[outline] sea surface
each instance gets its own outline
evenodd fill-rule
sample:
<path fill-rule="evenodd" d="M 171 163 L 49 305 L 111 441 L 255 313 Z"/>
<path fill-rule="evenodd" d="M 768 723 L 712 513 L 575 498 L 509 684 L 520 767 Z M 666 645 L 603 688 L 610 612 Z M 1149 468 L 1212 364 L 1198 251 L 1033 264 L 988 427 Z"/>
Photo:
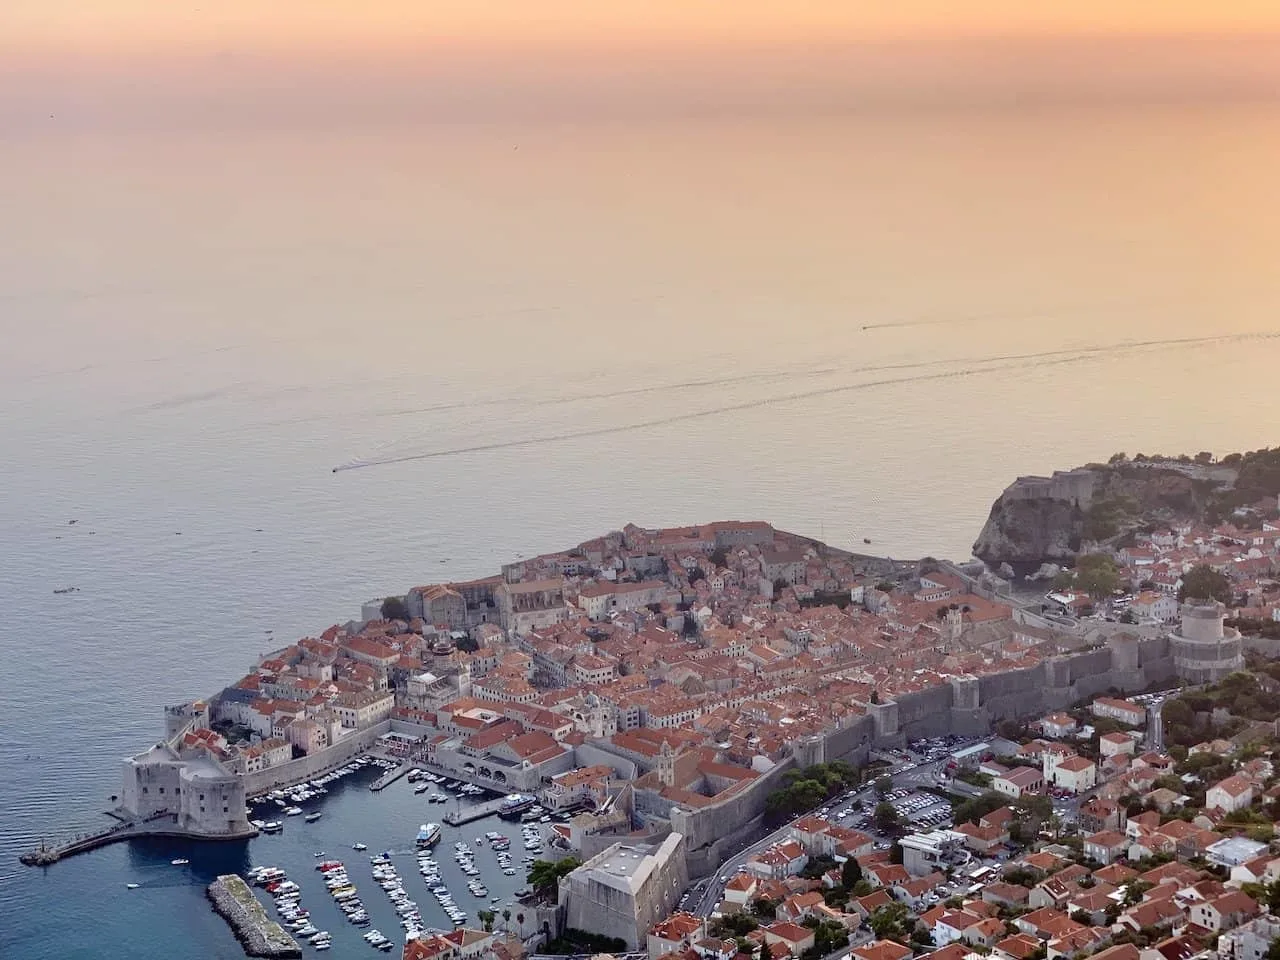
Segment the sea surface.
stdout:
<path fill-rule="evenodd" d="M 318 849 L 405 843 L 425 818 L 404 784 L 381 796 L 348 787 L 327 799 L 324 819 L 232 850 L 164 844 L 113 847 L 43 869 L 21 868 L 16 857 L 35 842 L 103 825 L 122 759 L 160 736 L 162 706 L 217 691 L 272 648 L 358 615 L 360 602 L 425 583 L 492 573 L 503 560 L 568 546 L 631 521 L 657 526 L 746 517 L 896 557 L 966 557 L 992 501 L 1012 478 L 1133 452 L 1222 452 L 1277 444 L 1280 355 L 1280 109 L 1257 105 L 930 112 L 625 124 L 342 126 L 318 130 L 8 134 L 0 144 L 0 792 L 0 958 L 234 958 L 240 950 L 201 895 L 214 872 L 247 862 L 303 863 Z M 360 942 L 330 956 L 363 956 Z"/>

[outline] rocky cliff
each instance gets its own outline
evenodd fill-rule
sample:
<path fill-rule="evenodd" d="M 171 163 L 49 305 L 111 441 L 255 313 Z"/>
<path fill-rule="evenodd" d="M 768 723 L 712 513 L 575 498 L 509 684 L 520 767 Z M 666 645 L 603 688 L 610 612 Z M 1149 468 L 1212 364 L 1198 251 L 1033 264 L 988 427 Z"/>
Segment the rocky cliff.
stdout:
<path fill-rule="evenodd" d="M 1019 477 L 997 499 L 973 548 L 974 554 L 991 566 L 1007 564 L 1020 574 L 1046 563 L 1071 562 L 1084 546 L 1114 545 L 1137 530 L 1166 525 L 1181 519 L 1201 519 L 1223 502 L 1224 495 L 1233 490 L 1239 471 L 1231 467 L 1162 459 L 1125 460 L 1104 464 L 1095 464 L 1047 477 Z"/>

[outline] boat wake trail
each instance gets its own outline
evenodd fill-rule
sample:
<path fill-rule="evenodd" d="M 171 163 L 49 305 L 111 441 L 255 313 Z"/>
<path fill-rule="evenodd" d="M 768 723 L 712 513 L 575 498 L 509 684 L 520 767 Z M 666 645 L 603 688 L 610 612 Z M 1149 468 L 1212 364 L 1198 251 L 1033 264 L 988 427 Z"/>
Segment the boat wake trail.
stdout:
<path fill-rule="evenodd" d="M 1051 310 L 1043 309 L 1025 309 L 1014 312 L 1006 312 L 937 317 L 924 316 L 869 323 L 862 326 L 862 331 L 873 331 L 926 326 L 956 325 L 1000 322 L 1042 320 L 1052 316 L 1058 318 L 1075 314 L 1095 314 L 1100 311 L 1121 310 L 1164 309 L 1186 307 L 1186 302 L 1182 300 L 1114 300 L 1080 305 L 1075 307 L 1056 307 Z"/>
<path fill-rule="evenodd" d="M 1252 341 L 1280 339 L 1280 332 L 1254 332 L 1200 337 L 1154 339 L 1096 346 L 994 356 L 982 358 L 927 361 L 876 368 L 862 368 L 861 372 L 943 365 L 970 364 L 956 369 L 840 384 L 777 395 L 637 422 L 502 441 L 349 461 L 333 469 L 334 473 L 352 470 L 563 442 L 656 428 L 749 410 L 888 386 L 939 381 L 1025 369 L 1030 366 L 1048 366 L 1079 362 L 1145 349 L 1173 348 Z M 725 379 L 760 379 L 755 376 Z"/>

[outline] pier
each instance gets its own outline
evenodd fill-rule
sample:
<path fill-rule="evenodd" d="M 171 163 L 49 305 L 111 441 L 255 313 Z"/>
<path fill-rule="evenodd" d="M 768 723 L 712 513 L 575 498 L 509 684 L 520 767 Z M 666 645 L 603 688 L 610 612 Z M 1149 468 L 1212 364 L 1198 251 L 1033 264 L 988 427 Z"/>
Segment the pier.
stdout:
<path fill-rule="evenodd" d="M 154 817 L 149 821 L 123 821 L 97 833 L 78 835 L 60 843 L 49 845 L 42 841 L 39 846 L 19 856 L 20 863 L 29 866 L 47 866 L 74 855 L 91 851 L 110 844 L 145 837 L 163 837 L 190 840 L 196 839 L 211 840 L 233 840 L 248 839 L 257 835 L 258 831 L 254 828 L 242 834 L 210 836 L 177 829 L 169 816 Z"/>
<path fill-rule="evenodd" d="M 498 812 L 505 798 L 498 798 L 444 814 L 441 819 L 450 826 L 459 826 L 474 821 L 479 820 Z"/>
<path fill-rule="evenodd" d="M 381 790 L 405 776 L 414 767 L 409 763 L 405 762 L 399 766 L 385 772 L 370 784 L 369 789 L 376 792 Z"/>

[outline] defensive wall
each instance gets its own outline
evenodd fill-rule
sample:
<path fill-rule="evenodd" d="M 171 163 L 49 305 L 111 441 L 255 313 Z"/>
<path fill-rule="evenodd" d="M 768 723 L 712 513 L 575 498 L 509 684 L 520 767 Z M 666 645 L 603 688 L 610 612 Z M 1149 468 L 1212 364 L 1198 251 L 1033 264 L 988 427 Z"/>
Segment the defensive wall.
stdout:
<path fill-rule="evenodd" d="M 623 939 L 631 950 L 643 948 L 649 928 L 672 911 L 681 893 L 689 884 L 685 845 L 679 833 L 670 833 L 657 844 L 615 843 L 561 880 L 559 898 L 565 905 L 565 926 Z"/>
<path fill-rule="evenodd" d="M 684 851 L 691 875 L 699 875 L 713 871 L 740 839 L 749 835 L 762 826 L 766 800 L 769 794 L 779 787 L 786 771 L 797 766 L 795 759 L 788 756 L 767 773 L 727 799 L 695 809 L 680 805 L 670 805 L 667 815 L 672 831 L 684 836 Z M 642 802 L 641 794 L 650 791 L 637 791 L 637 806 Z"/>
<path fill-rule="evenodd" d="M 1005 501 L 1048 499 L 1066 501 L 1086 509 L 1090 505 L 1095 485 L 1095 473 L 1087 467 L 1069 471 L 1056 471 L 1051 477 L 1025 476 L 1017 478 L 1001 495 Z"/>
<path fill-rule="evenodd" d="M 579 766 L 605 765 L 612 767 L 622 780 L 635 780 L 640 774 L 640 770 L 635 762 L 616 753 L 606 751 L 590 743 L 583 743 L 575 748 L 575 763 Z"/>
<path fill-rule="evenodd" d="M 246 795 L 253 796 L 273 790 L 295 785 L 315 778 L 346 763 L 353 758 L 367 752 L 376 742 L 379 737 L 390 731 L 392 721 L 384 720 L 373 726 L 359 731 L 344 738 L 336 744 L 300 758 L 243 776 Z"/>

